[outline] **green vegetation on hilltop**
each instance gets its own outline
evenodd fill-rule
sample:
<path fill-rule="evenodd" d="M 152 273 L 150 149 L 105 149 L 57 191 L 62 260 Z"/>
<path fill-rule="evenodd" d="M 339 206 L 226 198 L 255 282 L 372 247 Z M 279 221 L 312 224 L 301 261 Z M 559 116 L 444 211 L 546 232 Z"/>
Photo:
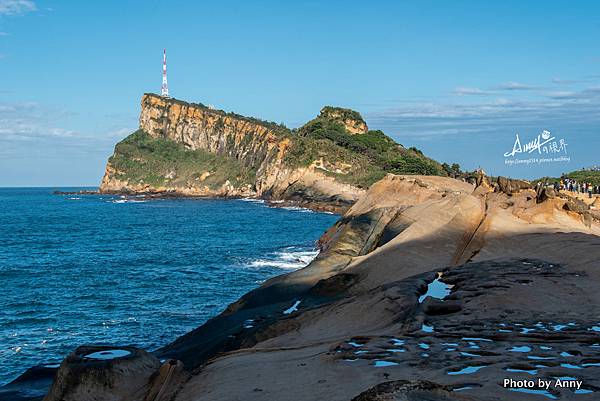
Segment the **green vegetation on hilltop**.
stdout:
<path fill-rule="evenodd" d="M 292 148 L 286 157 L 290 165 L 307 166 L 315 160 L 322 158 L 332 165 L 343 163 L 351 166 L 347 173 L 327 172 L 341 181 L 363 187 L 367 187 L 384 176 L 388 173 L 403 174 L 448 175 L 440 164 L 424 156 L 422 152 L 415 148 L 406 149 L 379 130 L 371 130 L 364 134 L 350 135 L 340 122 L 320 116 L 297 130 L 297 136 L 294 140 Z"/>
<path fill-rule="evenodd" d="M 563 178 L 568 178 L 576 180 L 581 183 L 592 183 L 592 185 L 600 185 L 600 171 L 588 170 L 580 170 L 574 171 L 563 175 Z"/>
<path fill-rule="evenodd" d="M 146 184 L 154 187 L 161 186 L 187 186 L 191 184 L 206 185 L 212 189 L 220 187 L 228 179 L 232 185 L 251 184 L 255 182 L 255 172 L 241 165 L 237 160 L 200 150 L 189 150 L 182 144 L 166 139 L 152 137 L 143 131 L 138 130 L 116 145 L 114 155 L 108 160 L 117 173 L 115 177 L 121 180 L 126 180 L 131 184 Z M 207 171 L 211 174 L 201 181 L 201 176 Z"/>
<path fill-rule="evenodd" d="M 359 112 L 350 109 L 338 107 L 330 106 L 324 106 L 321 110 L 321 116 L 324 116 L 336 114 L 340 116 L 338 117 L 345 120 L 347 119 L 365 122 Z"/>
<path fill-rule="evenodd" d="M 544 183 L 553 184 L 565 179 L 570 179 L 575 180 L 581 184 L 586 183 L 592 183 L 592 185 L 600 185 L 600 171 L 588 170 L 578 170 L 568 173 L 564 174 L 560 177 L 551 177 L 547 176 L 535 179 L 531 182 L 535 185 L 538 183 Z"/>

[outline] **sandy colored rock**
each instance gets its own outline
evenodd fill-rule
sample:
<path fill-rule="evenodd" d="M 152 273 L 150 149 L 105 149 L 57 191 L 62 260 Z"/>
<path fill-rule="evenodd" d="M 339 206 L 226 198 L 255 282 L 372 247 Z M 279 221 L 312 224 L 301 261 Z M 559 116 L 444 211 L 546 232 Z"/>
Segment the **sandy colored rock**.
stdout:
<path fill-rule="evenodd" d="M 598 261 L 600 245 L 600 227 L 595 223 L 587 226 L 581 213 L 564 209 L 566 199 L 552 198 L 538 203 L 534 190 L 490 192 L 460 181 L 444 178 L 389 175 L 370 189 L 321 240 L 322 254 L 307 268 L 270 280 L 235 303 L 222 315 L 161 351 L 168 355 L 198 355 L 195 346 L 212 346 L 202 342 L 219 328 L 240 325 L 226 333 L 228 340 L 198 359 L 188 358 L 186 363 L 199 368 L 178 394 L 175 400 L 280 400 L 419 399 L 478 400 L 518 400 L 520 396 L 497 385 L 510 368 L 538 369 L 542 375 L 569 375 L 573 372 L 550 359 L 546 370 L 534 367 L 526 355 L 506 351 L 512 347 L 527 344 L 549 345 L 555 350 L 539 354 L 560 360 L 568 348 L 578 355 L 570 361 L 580 366 L 600 360 L 595 350 L 588 346 L 598 339 L 589 329 L 594 325 L 600 303 Z M 428 300 L 422 304 L 417 300 L 439 271 L 453 288 L 447 301 Z M 600 385 L 592 367 L 577 371 L 589 389 Z M 451 374 L 472 365 L 485 367 L 465 376 Z M 564 333 L 556 332 L 551 325 L 563 322 L 574 324 Z M 575 400 L 573 392 L 552 389 L 552 395 Z M 247 318 L 255 319 L 255 328 L 245 331 L 240 324 Z M 298 311 L 286 316 L 282 312 L 299 300 Z M 580 304 L 591 305 L 584 313 L 575 306 Z M 531 334 L 522 333 L 520 327 L 533 327 Z M 449 343 L 457 343 L 456 351 L 447 351 Z M 489 340 L 473 342 L 462 338 L 483 338 Z M 422 330 L 423 323 L 433 327 L 432 332 Z M 458 394 L 451 389 L 469 387 Z M 418 384 L 421 379 L 431 384 Z"/>

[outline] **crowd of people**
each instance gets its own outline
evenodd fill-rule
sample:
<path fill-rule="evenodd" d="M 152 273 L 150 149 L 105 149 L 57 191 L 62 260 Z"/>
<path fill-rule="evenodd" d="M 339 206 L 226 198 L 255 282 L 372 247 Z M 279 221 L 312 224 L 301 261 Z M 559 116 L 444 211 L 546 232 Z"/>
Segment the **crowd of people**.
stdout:
<path fill-rule="evenodd" d="M 590 199 L 595 193 L 596 195 L 600 194 L 600 185 L 594 185 L 591 183 L 587 183 L 585 182 L 581 183 L 577 180 L 568 178 L 560 179 L 560 182 L 555 182 L 554 187 L 555 190 L 563 190 L 573 192 L 575 193 L 588 194 Z"/>

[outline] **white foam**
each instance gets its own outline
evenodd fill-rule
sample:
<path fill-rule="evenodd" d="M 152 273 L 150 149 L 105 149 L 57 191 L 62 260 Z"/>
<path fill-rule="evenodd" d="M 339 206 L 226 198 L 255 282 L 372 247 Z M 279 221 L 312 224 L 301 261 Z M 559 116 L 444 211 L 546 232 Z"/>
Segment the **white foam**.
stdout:
<path fill-rule="evenodd" d="M 56 369 L 54 368 L 59 368 L 60 366 L 60 364 L 58 363 L 54 364 L 52 364 L 44 365 L 45 368 Z"/>
<path fill-rule="evenodd" d="M 251 198 L 241 198 L 240 200 L 242 201 L 254 203 L 264 204 L 265 202 L 265 201 L 261 199 Z"/>
<path fill-rule="evenodd" d="M 110 201 L 112 203 L 120 204 L 125 203 L 143 203 L 147 202 L 146 200 L 132 199 L 124 198 L 126 199 L 118 199 Z"/>
<path fill-rule="evenodd" d="M 307 213 L 313 213 L 315 212 L 311 210 L 306 208 L 295 206 L 287 206 L 281 208 L 283 209 L 291 211 L 295 211 Z"/>
<path fill-rule="evenodd" d="M 272 253 L 273 258 L 271 259 L 263 258 L 255 260 L 249 263 L 248 266 L 253 267 L 272 267 L 289 270 L 294 270 L 302 268 L 306 266 L 318 255 L 319 251 L 317 250 L 312 250 L 294 251 L 291 250 L 287 251 L 283 251 Z"/>
<path fill-rule="evenodd" d="M 90 359 L 105 360 L 109 360 L 124 357 L 131 354 L 131 352 L 126 350 L 120 349 L 114 349 L 110 350 L 100 351 L 85 355 L 84 357 Z"/>

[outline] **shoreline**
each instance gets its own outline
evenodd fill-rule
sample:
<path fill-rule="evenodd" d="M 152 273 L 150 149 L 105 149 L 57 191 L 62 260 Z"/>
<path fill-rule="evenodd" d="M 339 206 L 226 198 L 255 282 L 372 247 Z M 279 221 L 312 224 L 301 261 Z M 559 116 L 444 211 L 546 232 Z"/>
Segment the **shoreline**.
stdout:
<path fill-rule="evenodd" d="M 550 294 L 566 306 L 592 299 L 591 306 L 598 304 L 596 259 L 590 249 L 596 249 L 600 240 L 600 226 L 587 209 L 547 188 L 542 191 L 519 187 L 520 182 L 503 179 L 491 184 L 483 175 L 476 186 L 440 176 L 388 176 L 376 184 L 321 237 L 321 252 L 307 267 L 272 278 L 239 298 L 214 318 L 152 353 L 163 367 L 173 366 L 174 376 L 160 385 L 168 389 L 170 399 L 192 399 L 202 393 L 207 400 L 240 399 L 285 399 L 292 391 L 298 401 L 322 398 L 359 400 L 384 383 L 380 374 L 385 367 L 386 381 L 398 385 L 421 386 L 423 377 L 431 381 L 433 387 L 449 393 L 464 383 L 459 376 L 468 360 L 483 362 L 480 372 L 470 372 L 478 384 L 469 390 L 470 394 L 503 396 L 503 389 L 493 386 L 494 379 L 504 374 L 507 362 L 515 366 L 529 361 L 505 349 L 535 339 L 552 345 L 554 354 L 542 358 L 570 358 L 581 367 L 590 363 L 588 345 L 593 339 L 588 331 L 597 315 L 596 307 L 583 312 L 571 309 L 557 312 L 551 303 L 535 303 L 536 298 Z M 436 301 L 432 296 L 419 300 L 439 273 L 443 272 L 443 284 L 453 285 L 447 300 Z M 75 352 L 62 363 L 59 371 L 75 380 L 82 377 L 69 370 L 82 366 Z M 70 385 L 57 380 L 50 391 L 56 397 L 60 391 L 74 391 Z M 571 323 L 575 329 L 565 329 L 559 336 L 567 336 L 569 355 L 562 339 L 553 334 Z M 539 328 L 535 322 L 560 322 L 560 328 Z M 124 376 L 105 370 L 112 380 L 129 380 Z M 581 368 L 582 380 L 589 384 L 594 378 Z M 93 388 L 103 383 L 90 380 L 79 388 Z M 460 350 L 444 350 L 449 341 L 455 341 Z M 127 360 L 117 359 L 105 365 L 118 367 Z M 337 384 L 333 386 L 305 386 L 308 382 Z M 362 379 L 349 382 L 346 378 L 358 375 Z M 253 366 L 253 374 L 248 374 L 247 366 Z"/>
<path fill-rule="evenodd" d="M 225 195 L 192 195 L 183 193 L 176 191 L 152 192 L 112 191 L 89 190 L 71 191 L 65 191 L 55 190 L 51 193 L 55 195 L 101 195 L 118 196 L 126 198 L 132 198 L 144 200 L 163 199 L 188 199 L 205 200 L 209 199 L 236 200 L 252 200 L 265 202 L 269 207 L 280 208 L 287 208 L 296 207 L 313 211 L 318 212 L 342 215 L 353 205 L 349 204 L 342 204 L 338 202 L 295 200 L 281 199 L 275 199 L 260 197 L 249 197 L 238 195 L 231 196 Z"/>

